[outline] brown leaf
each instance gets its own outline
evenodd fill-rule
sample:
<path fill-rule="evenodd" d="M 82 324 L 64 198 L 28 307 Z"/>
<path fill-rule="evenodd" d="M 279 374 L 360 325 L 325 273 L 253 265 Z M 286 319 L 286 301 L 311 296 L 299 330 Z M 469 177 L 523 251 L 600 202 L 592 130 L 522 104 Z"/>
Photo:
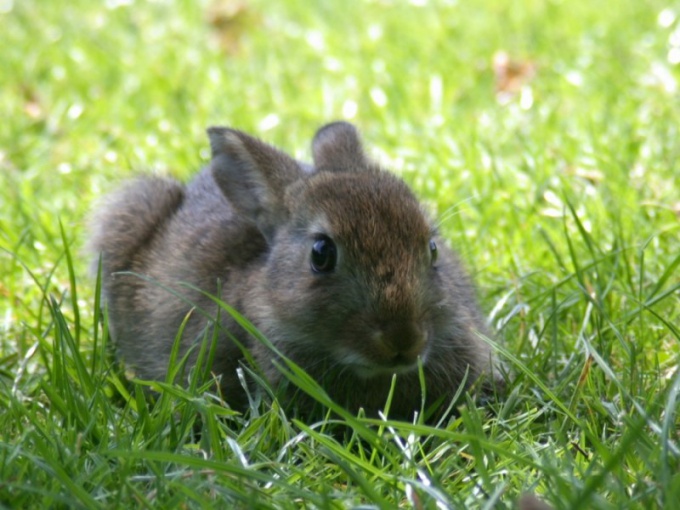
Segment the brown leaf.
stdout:
<path fill-rule="evenodd" d="M 535 63 L 529 60 L 517 60 L 512 58 L 506 51 L 500 50 L 495 53 L 493 57 L 493 68 L 495 79 L 495 88 L 497 96 L 501 96 L 514 95 L 521 91 L 522 87 L 531 81 L 536 73 L 536 67 Z"/>
<path fill-rule="evenodd" d="M 248 8 L 246 0 L 213 0 L 207 9 L 206 16 L 207 22 L 211 26 L 221 48 L 226 52 L 231 54 L 235 53 L 239 50 L 242 37 L 252 21 L 252 14 Z"/>
<path fill-rule="evenodd" d="M 30 85 L 23 84 L 21 87 L 22 94 L 24 99 L 24 103 L 23 108 L 25 113 L 32 119 L 39 119 L 43 117 L 43 109 L 41 106 L 39 98 L 35 90 Z"/>

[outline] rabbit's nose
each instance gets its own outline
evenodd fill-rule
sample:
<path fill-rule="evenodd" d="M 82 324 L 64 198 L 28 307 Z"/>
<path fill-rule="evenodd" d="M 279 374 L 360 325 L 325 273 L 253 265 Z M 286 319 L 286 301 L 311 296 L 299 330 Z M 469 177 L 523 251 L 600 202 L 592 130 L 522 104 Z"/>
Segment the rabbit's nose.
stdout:
<path fill-rule="evenodd" d="M 415 363 L 418 356 L 422 354 L 424 350 L 426 342 L 426 335 L 422 327 L 418 324 L 412 321 L 397 321 L 391 323 L 383 329 L 380 338 L 381 343 L 391 363 L 398 365 L 405 365 Z"/>

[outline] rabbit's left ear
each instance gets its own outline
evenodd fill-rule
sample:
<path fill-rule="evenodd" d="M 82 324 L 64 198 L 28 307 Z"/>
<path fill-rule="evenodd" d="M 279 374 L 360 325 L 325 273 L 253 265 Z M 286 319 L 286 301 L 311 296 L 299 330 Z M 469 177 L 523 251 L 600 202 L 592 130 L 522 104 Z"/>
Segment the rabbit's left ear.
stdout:
<path fill-rule="evenodd" d="M 357 129 L 350 123 L 340 121 L 328 124 L 317 131 L 312 144 L 312 148 L 314 164 L 317 170 L 336 171 L 363 171 L 374 165 L 366 158 Z"/>
<path fill-rule="evenodd" d="M 239 212 L 254 222 L 269 242 L 278 227 L 288 219 L 289 213 L 284 203 L 285 189 L 302 176 L 302 171 L 299 164 L 292 158 L 278 149 L 240 131 L 222 127 L 212 127 L 208 129 L 212 152 L 212 171 L 215 181 L 229 201 Z"/>

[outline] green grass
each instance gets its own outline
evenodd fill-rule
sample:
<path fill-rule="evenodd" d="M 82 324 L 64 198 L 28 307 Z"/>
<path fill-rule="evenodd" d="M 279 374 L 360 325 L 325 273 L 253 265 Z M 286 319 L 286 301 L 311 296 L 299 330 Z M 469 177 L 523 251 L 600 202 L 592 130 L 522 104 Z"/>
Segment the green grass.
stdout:
<path fill-rule="evenodd" d="M 85 1 L 0 0 L 0 499 L 6 508 L 349 508 L 513 508 L 521 492 L 534 492 L 557 508 L 672 508 L 680 499 L 679 375 L 680 337 L 680 65 L 680 9 L 659 1 L 348 1 Z M 129 175 L 155 171 L 188 179 L 209 157 L 205 127 L 216 123 L 239 127 L 305 158 L 313 131 L 325 121 L 346 117 L 358 124 L 378 157 L 403 176 L 442 221 L 441 228 L 474 274 L 485 311 L 490 314 L 501 354 L 514 374 L 506 396 L 483 407 L 466 399 L 457 417 L 438 428 L 340 415 L 355 431 L 344 438 L 333 433 L 331 423 L 301 423 L 278 408 L 257 403 L 246 417 L 233 414 L 197 375 L 189 388 L 154 382 L 158 397 L 147 402 L 143 383 L 127 383 L 114 365 L 83 246 L 88 212 L 99 197 Z M 492 56 L 501 50 L 536 69 L 519 92 L 504 99 L 496 95 Z M 244 6 L 234 17 L 215 22 L 214 6 Z M 319 392 L 300 374 L 292 374 L 312 392 Z"/>

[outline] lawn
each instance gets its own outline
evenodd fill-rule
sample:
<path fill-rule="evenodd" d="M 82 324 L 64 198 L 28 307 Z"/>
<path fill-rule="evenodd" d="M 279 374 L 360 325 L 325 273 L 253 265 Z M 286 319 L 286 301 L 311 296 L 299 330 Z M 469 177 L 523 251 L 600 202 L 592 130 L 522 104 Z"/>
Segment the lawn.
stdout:
<path fill-rule="evenodd" d="M 369 1 L 163 0 L 0 0 L 0 506 L 4 508 L 515 508 L 521 493 L 533 492 L 558 509 L 674 508 L 680 500 L 680 370 L 680 6 L 660 1 L 373 0 Z M 372 154 L 411 184 L 472 273 L 499 352 L 512 375 L 505 394 L 484 402 L 463 396 L 456 414 L 438 427 L 330 413 L 325 421 L 303 423 L 274 404 L 254 402 L 245 416 L 230 410 L 196 377 L 189 386 L 126 380 L 113 358 L 84 246 L 91 207 L 126 177 L 151 172 L 187 179 L 209 160 L 206 126 L 227 125 L 250 132 L 304 159 L 309 157 L 309 140 L 318 126 L 335 119 L 349 119 L 361 129 Z M 349 424 L 350 434 L 339 435 L 332 422 Z"/>

